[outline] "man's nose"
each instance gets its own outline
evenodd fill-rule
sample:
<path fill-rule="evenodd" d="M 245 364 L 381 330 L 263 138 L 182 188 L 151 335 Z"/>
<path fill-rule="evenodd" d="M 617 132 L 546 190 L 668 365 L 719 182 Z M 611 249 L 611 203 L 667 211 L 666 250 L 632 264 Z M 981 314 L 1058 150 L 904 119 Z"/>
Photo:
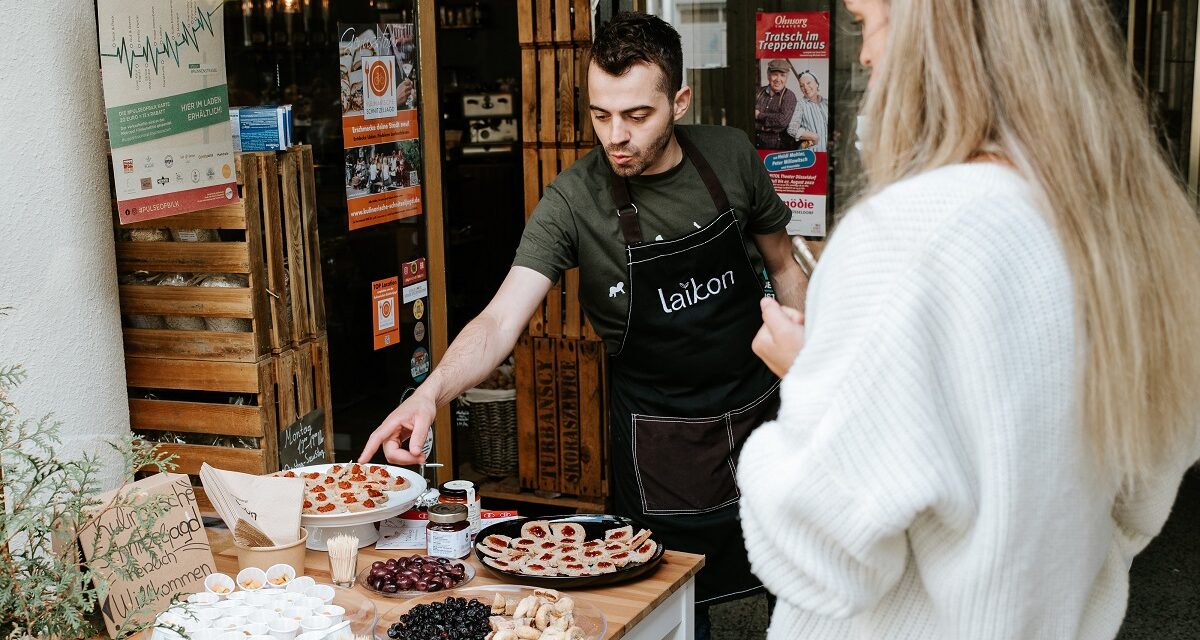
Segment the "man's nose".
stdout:
<path fill-rule="evenodd" d="M 614 118 L 611 133 L 611 143 L 616 144 L 623 144 L 629 141 L 630 137 L 630 130 L 620 118 Z"/>

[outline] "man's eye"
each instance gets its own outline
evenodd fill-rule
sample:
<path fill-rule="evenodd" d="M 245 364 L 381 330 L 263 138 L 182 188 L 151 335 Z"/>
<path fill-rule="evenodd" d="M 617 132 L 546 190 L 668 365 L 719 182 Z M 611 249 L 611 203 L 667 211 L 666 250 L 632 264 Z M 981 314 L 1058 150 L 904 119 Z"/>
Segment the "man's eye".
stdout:
<path fill-rule="evenodd" d="M 635 116 L 630 116 L 630 119 L 634 121 L 639 123 L 644 121 L 645 119 L 646 121 L 646 116 L 642 115 L 633 115 Z"/>
<path fill-rule="evenodd" d="M 608 120 L 609 116 L 606 114 L 593 114 L 593 117 L 598 121 L 599 121 L 603 122 Z"/>

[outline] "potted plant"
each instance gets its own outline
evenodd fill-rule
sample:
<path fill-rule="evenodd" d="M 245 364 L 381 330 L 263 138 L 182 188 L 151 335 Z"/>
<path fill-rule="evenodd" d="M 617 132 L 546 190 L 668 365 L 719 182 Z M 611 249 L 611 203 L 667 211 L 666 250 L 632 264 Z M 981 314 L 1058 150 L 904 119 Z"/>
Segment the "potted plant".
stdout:
<path fill-rule="evenodd" d="M 105 599 L 108 587 L 107 579 L 81 562 L 80 543 L 89 534 L 94 516 L 111 509 L 125 509 L 137 524 L 128 541 L 152 557 L 162 550 L 169 537 L 155 527 L 155 521 L 170 509 L 165 500 L 117 493 L 117 497 L 107 501 L 100 500 L 102 463 L 95 452 L 72 456 L 62 450 L 59 424 L 49 415 L 34 419 L 22 418 L 9 393 L 26 379 L 27 373 L 21 364 L 0 365 L 0 638 L 80 638 L 94 635 L 101 630 L 97 607 Z M 165 471 L 173 468 L 171 457 L 131 436 L 110 444 L 122 457 L 122 486 L 132 481 L 136 472 L 150 465 Z M 118 548 L 98 549 L 95 555 L 124 579 L 138 571 L 133 556 Z M 141 631 L 154 623 L 131 624 L 121 630 L 124 637 Z M 9 309 L 0 307 L 0 317 Z"/>

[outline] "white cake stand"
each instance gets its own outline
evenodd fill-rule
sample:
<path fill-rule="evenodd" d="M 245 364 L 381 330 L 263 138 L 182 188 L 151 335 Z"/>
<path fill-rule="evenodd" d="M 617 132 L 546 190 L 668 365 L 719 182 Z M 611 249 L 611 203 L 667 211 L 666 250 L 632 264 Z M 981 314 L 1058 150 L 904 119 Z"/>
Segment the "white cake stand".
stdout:
<path fill-rule="evenodd" d="M 355 513 L 349 512 L 326 515 L 301 514 L 301 523 L 308 531 L 306 547 L 313 550 L 327 551 L 326 541 L 331 537 L 342 534 L 356 536 L 360 547 L 372 545 L 380 538 L 375 524 L 409 510 L 415 503 L 417 498 L 428 489 L 426 480 L 415 472 L 389 465 L 371 465 L 385 467 L 390 474 L 402 476 L 411 483 L 409 487 L 401 491 L 386 491 L 388 502 L 375 509 Z M 313 472 L 325 473 L 333 464 L 322 464 L 290 469 L 298 474 Z"/>

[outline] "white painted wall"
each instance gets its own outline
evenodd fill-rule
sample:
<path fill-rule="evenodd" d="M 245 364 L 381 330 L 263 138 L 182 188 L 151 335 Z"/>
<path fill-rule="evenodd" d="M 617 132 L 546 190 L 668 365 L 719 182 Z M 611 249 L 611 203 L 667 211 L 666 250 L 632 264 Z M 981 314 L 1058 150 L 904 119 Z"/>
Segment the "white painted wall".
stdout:
<path fill-rule="evenodd" d="M 9 34 L 8 45 L 0 48 L 0 206 L 0 306 L 16 307 L 0 320 L 0 365 L 23 363 L 29 378 L 11 397 L 26 418 L 35 418 L 51 412 L 62 425 L 62 455 L 96 452 L 105 460 L 104 486 L 112 486 L 119 477 L 115 454 L 102 442 L 129 432 L 110 201 L 94 3 L 89 0 L 41 0 L 18 3 L 0 12 L 0 33 Z"/>

